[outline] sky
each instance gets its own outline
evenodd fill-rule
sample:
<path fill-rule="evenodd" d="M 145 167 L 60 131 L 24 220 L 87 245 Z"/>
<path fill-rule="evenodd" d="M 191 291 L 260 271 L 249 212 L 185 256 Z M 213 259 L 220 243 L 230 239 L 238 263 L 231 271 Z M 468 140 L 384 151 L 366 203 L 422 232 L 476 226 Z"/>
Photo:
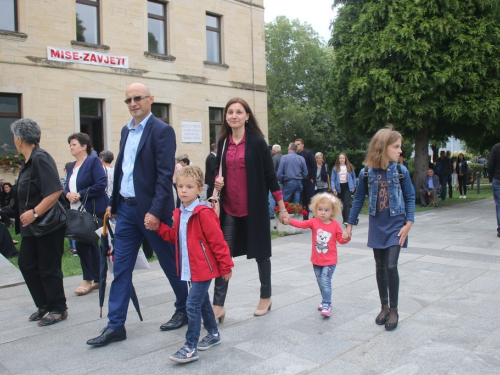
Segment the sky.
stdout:
<path fill-rule="evenodd" d="M 309 23 L 315 31 L 327 42 L 330 38 L 330 33 L 329 26 L 331 21 L 335 17 L 335 13 L 331 8 L 334 0 L 264 0 L 264 9 L 265 22 L 271 22 L 278 16 L 283 15 L 290 19 L 299 19 L 301 23 Z"/>

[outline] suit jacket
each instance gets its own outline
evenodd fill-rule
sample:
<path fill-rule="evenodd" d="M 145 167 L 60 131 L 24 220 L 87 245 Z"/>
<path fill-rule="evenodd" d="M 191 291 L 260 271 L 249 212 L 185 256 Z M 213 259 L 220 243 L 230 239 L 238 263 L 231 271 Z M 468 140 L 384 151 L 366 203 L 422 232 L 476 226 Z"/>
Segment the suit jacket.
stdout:
<path fill-rule="evenodd" d="M 316 182 L 317 164 L 314 155 L 311 151 L 304 149 L 301 151 L 303 152 L 297 153 L 305 159 L 308 172 L 308 176 L 304 179 L 307 180 L 314 180 L 313 183 L 314 185 Z"/>
<path fill-rule="evenodd" d="M 171 126 L 151 115 L 144 129 L 137 151 L 134 167 L 133 176 L 135 193 L 139 212 L 142 217 L 149 213 L 159 218 L 163 222 L 171 222 L 174 205 L 172 189 L 172 179 L 174 171 L 176 144 L 175 132 Z M 123 175 L 122 163 L 124 150 L 129 133 L 128 126 L 122 128 L 118 155 L 116 161 L 114 172 L 113 193 L 109 200 L 112 214 L 116 214 L 120 195 L 120 188 Z"/>
<path fill-rule="evenodd" d="M 92 198 L 95 198 L 95 211 L 96 215 L 100 215 L 104 213 L 108 204 L 108 198 L 105 192 L 107 184 L 107 178 L 101 162 L 97 157 L 91 156 L 87 156 L 80 168 L 77 175 L 76 184 L 77 190 L 80 195 L 82 201 L 88 189 L 89 189 L 88 199 L 85 206 L 85 210 L 91 213 L 93 212 L 92 203 Z M 69 183 L 76 161 L 74 161 L 68 168 L 66 180 L 65 195 L 69 192 Z"/>
<path fill-rule="evenodd" d="M 440 185 L 440 183 L 439 176 L 435 174 L 433 176 L 433 180 L 434 190 L 437 189 L 439 189 Z M 429 190 L 428 184 L 429 176 L 425 176 L 424 178 L 423 185 L 422 187 L 425 192 L 428 192 Z"/>
<path fill-rule="evenodd" d="M 205 184 L 209 185 L 210 187 L 214 186 L 215 178 L 215 173 L 217 166 L 217 158 L 212 152 L 207 156 L 205 164 Z"/>

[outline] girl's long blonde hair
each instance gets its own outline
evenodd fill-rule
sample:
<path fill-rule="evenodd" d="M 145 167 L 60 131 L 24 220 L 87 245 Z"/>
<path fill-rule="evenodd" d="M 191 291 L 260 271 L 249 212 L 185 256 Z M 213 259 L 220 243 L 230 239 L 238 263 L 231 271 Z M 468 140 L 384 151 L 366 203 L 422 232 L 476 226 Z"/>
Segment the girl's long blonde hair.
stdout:
<path fill-rule="evenodd" d="M 367 154 L 363 164 L 367 167 L 371 167 L 375 169 L 384 169 L 388 166 L 390 161 L 388 157 L 386 151 L 388 146 L 396 142 L 401 139 L 402 141 L 402 136 L 399 132 L 392 130 L 392 126 L 390 124 L 389 126 L 379 130 L 372 138 L 368 147 Z"/>

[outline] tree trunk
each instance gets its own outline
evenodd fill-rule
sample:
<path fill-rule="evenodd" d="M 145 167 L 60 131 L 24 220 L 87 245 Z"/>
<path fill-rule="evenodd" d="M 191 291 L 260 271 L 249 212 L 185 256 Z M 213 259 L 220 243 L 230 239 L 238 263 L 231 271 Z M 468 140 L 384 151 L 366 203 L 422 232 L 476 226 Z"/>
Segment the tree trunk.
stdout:
<path fill-rule="evenodd" d="M 432 153 L 432 159 L 435 166 L 436 168 L 437 166 L 437 164 L 436 164 L 439 157 L 439 148 L 434 145 L 431 145 Z"/>
<path fill-rule="evenodd" d="M 413 184 L 414 184 L 417 201 L 420 201 L 419 195 L 419 191 L 421 188 L 429 166 L 428 154 L 429 136 L 429 130 L 424 128 L 416 131 L 415 134 L 415 150 L 414 167 Z"/>

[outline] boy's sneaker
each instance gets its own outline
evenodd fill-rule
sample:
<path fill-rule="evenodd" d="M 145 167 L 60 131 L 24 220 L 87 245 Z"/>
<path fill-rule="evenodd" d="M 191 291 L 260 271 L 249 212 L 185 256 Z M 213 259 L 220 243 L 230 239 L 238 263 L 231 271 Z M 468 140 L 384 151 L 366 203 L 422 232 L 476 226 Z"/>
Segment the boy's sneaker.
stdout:
<path fill-rule="evenodd" d="M 198 350 L 202 351 L 207 350 L 212 347 L 220 344 L 221 342 L 220 333 L 218 336 L 214 336 L 210 334 L 207 334 L 198 344 Z"/>
<path fill-rule="evenodd" d="M 199 359 L 198 354 L 198 350 L 189 348 L 187 345 L 185 345 L 174 354 L 168 357 L 170 360 L 181 363 L 186 363 L 196 361 Z"/>
<path fill-rule="evenodd" d="M 325 306 L 327 307 L 323 307 L 321 312 L 321 316 L 330 317 L 331 315 L 331 307 L 329 306 Z"/>
<path fill-rule="evenodd" d="M 69 252 L 75 257 L 78 257 L 78 254 L 76 249 L 69 248 Z"/>

